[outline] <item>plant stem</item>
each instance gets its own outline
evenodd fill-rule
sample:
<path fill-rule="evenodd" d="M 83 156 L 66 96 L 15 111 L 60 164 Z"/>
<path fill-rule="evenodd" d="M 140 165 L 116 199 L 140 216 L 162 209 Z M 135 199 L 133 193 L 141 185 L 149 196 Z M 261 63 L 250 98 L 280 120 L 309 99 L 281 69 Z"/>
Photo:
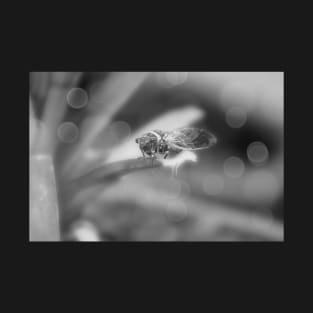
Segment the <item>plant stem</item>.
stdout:
<path fill-rule="evenodd" d="M 137 159 L 132 159 L 109 163 L 101 167 L 95 169 L 70 181 L 70 186 L 81 188 L 95 183 L 99 184 L 111 181 L 116 179 L 126 174 L 140 170 L 151 168 L 159 167 L 163 164 L 157 160 L 149 158 L 139 158 Z"/>

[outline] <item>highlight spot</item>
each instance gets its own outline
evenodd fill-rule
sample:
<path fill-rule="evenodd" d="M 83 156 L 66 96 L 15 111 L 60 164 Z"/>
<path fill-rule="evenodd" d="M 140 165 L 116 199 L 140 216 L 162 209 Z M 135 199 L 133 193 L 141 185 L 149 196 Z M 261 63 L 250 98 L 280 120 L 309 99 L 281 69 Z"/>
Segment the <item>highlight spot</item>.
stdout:
<path fill-rule="evenodd" d="M 80 221 L 74 224 L 71 234 L 74 238 L 79 241 L 100 241 L 101 239 L 97 229 L 93 223 L 86 221 Z"/>
<path fill-rule="evenodd" d="M 86 91 L 84 89 L 80 88 L 73 88 L 68 92 L 67 97 L 67 101 L 70 107 L 75 108 L 73 109 L 78 109 L 82 108 L 86 106 L 88 102 L 88 95 Z"/>
<path fill-rule="evenodd" d="M 120 140 L 124 140 L 128 138 L 131 134 L 131 129 L 128 123 L 127 123 L 123 121 L 117 121 L 110 125 L 110 132 L 114 133 L 114 136 Z"/>
<path fill-rule="evenodd" d="M 233 128 L 239 128 L 241 127 L 246 123 L 247 119 L 247 115 L 246 110 L 241 107 L 234 107 L 232 108 L 231 108 L 226 111 L 225 118 L 228 125 Z"/>
<path fill-rule="evenodd" d="M 235 157 L 233 156 L 226 159 L 223 166 L 224 172 L 225 175 L 231 178 L 238 178 L 242 176 L 245 170 L 245 166 L 243 161 L 238 157 Z"/>
<path fill-rule="evenodd" d="M 249 159 L 253 164 L 258 165 L 264 164 L 267 160 L 269 156 L 269 153 L 267 148 L 265 144 L 261 142 L 254 142 L 250 144 L 247 149 L 247 155 Z"/>
<path fill-rule="evenodd" d="M 78 138 L 79 134 L 79 130 L 77 126 L 74 123 L 70 122 L 65 122 L 60 125 L 57 130 L 57 134 L 60 140 L 65 143 L 71 143 L 75 141 Z"/>

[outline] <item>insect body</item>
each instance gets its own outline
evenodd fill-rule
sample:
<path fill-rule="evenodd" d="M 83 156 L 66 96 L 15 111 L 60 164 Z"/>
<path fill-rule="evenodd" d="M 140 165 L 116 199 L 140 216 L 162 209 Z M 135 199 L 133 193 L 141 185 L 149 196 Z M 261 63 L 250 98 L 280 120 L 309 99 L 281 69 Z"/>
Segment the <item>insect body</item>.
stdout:
<path fill-rule="evenodd" d="M 168 132 L 157 130 L 149 131 L 141 137 L 136 139 L 136 143 L 138 143 L 141 151 L 144 157 L 147 155 L 153 157 L 157 154 L 164 155 L 164 159 L 166 159 L 170 152 L 178 153 L 184 150 L 200 150 L 209 148 L 217 142 L 216 137 L 211 133 L 206 130 L 202 129 L 194 128 L 181 128 Z"/>

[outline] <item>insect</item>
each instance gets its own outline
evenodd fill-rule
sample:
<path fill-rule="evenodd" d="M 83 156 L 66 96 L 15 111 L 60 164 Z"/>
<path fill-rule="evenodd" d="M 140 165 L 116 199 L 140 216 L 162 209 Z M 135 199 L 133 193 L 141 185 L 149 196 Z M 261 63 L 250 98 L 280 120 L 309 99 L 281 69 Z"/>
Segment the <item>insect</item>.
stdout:
<path fill-rule="evenodd" d="M 213 134 L 208 131 L 204 129 L 194 128 L 186 128 L 179 128 L 169 132 L 165 131 L 157 130 L 150 131 L 144 134 L 139 138 L 135 140 L 139 145 L 139 147 L 144 157 L 148 156 L 154 158 L 156 154 L 164 155 L 165 160 L 171 152 L 178 153 L 184 150 L 200 150 L 209 148 L 217 142 L 217 138 Z"/>

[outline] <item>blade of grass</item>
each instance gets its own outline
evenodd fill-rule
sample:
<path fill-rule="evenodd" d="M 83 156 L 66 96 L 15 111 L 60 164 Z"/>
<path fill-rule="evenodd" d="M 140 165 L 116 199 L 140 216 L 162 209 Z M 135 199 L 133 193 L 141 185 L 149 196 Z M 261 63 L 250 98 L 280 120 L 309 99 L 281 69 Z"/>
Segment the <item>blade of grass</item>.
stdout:
<path fill-rule="evenodd" d="M 34 112 L 33 103 L 31 97 L 29 99 L 30 106 L 29 111 L 30 118 L 29 131 L 29 136 L 30 144 L 29 148 L 30 150 L 30 154 L 32 154 L 35 144 L 36 146 L 36 141 L 38 134 L 38 122 L 35 117 Z"/>
<path fill-rule="evenodd" d="M 165 113 L 156 118 L 149 122 L 139 129 L 126 141 L 112 150 L 107 159 L 106 162 L 110 162 L 124 160 L 122 159 L 132 158 L 140 155 L 140 151 L 137 144 L 135 144 L 135 139 L 141 136 L 146 132 L 154 129 L 169 130 L 190 125 L 196 122 L 204 116 L 204 112 L 199 108 L 195 106 L 188 106 L 176 110 L 172 110 Z"/>
<path fill-rule="evenodd" d="M 112 181 L 132 172 L 134 172 L 145 169 L 159 167 L 163 164 L 159 161 L 154 159 L 148 158 L 140 158 L 138 159 L 132 159 L 109 163 L 104 166 L 95 169 L 70 181 L 69 183 L 72 187 L 79 188 L 83 188 L 90 185 L 106 183 Z"/>
<path fill-rule="evenodd" d="M 98 92 L 90 95 L 89 104 L 89 109 L 92 114 L 83 124 L 81 131 L 81 138 L 79 143 L 69 158 L 64 163 L 62 171 L 66 175 L 70 175 L 72 172 L 73 166 L 78 163 L 83 151 L 92 144 L 102 130 L 108 126 L 113 117 L 137 90 L 147 78 L 149 73 L 144 72 L 138 73 L 113 73 L 109 80 L 105 82 L 103 87 L 99 88 Z"/>
<path fill-rule="evenodd" d="M 64 73 L 56 72 L 52 74 L 52 81 L 48 92 L 43 115 L 42 122 L 45 128 L 41 131 L 38 146 L 38 153 L 45 154 L 49 154 L 53 155 L 57 144 L 57 129 L 65 114 L 67 106 L 66 101 L 66 96 L 70 89 L 76 85 L 82 74 L 78 72 L 72 73 Z"/>
<path fill-rule="evenodd" d="M 146 169 L 159 167 L 163 164 L 157 160 L 147 159 L 139 158 L 141 159 L 131 159 L 118 162 L 113 162 L 92 170 L 85 174 L 71 180 L 64 184 L 64 187 L 59 190 L 59 198 L 63 206 L 67 208 L 67 212 L 63 212 L 62 220 L 64 225 L 69 225 L 71 222 L 79 217 L 83 210 L 83 206 L 74 204 L 73 203 L 77 197 L 83 196 L 83 201 L 81 202 L 89 201 L 88 199 L 94 199 L 98 197 L 102 190 L 106 188 L 111 184 L 115 182 L 124 175 Z M 74 206 L 74 210 L 70 209 Z"/>
<path fill-rule="evenodd" d="M 58 202 L 56 190 L 56 184 L 54 174 L 54 169 L 52 159 L 50 156 L 44 155 L 38 155 L 30 157 L 30 202 L 29 211 L 30 241 L 58 241 L 60 237 Z"/>
<path fill-rule="evenodd" d="M 284 228 L 282 224 L 271 219 L 256 214 L 243 211 L 238 207 L 203 200 L 193 197 L 181 198 L 186 205 L 188 212 L 186 219 L 190 218 L 197 220 L 191 233 L 193 238 L 202 238 L 205 240 L 214 234 L 224 229 L 228 229 L 239 234 L 244 234 L 250 237 L 257 237 L 261 240 L 280 241 L 284 241 Z M 167 188 L 156 188 L 153 186 L 149 186 L 144 182 L 132 181 L 130 182 L 126 182 L 127 188 L 123 188 L 123 193 L 120 192 L 120 188 L 115 187 L 98 194 L 98 199 L 93 198 L 93 201 L 99 201 L 101 204 L 99 208 L 109 206 L 113 203 L 121 206 L 126 205 L 139 207 L 145 210 L 157 211 L 163 214 L 169 203 L 170 192 L 167 196 L 159 196 L 165 192 Z M 176 199 L 172 199 L 175 204 Z M 141 192 L 144 188 L 144 194 Z"/>

